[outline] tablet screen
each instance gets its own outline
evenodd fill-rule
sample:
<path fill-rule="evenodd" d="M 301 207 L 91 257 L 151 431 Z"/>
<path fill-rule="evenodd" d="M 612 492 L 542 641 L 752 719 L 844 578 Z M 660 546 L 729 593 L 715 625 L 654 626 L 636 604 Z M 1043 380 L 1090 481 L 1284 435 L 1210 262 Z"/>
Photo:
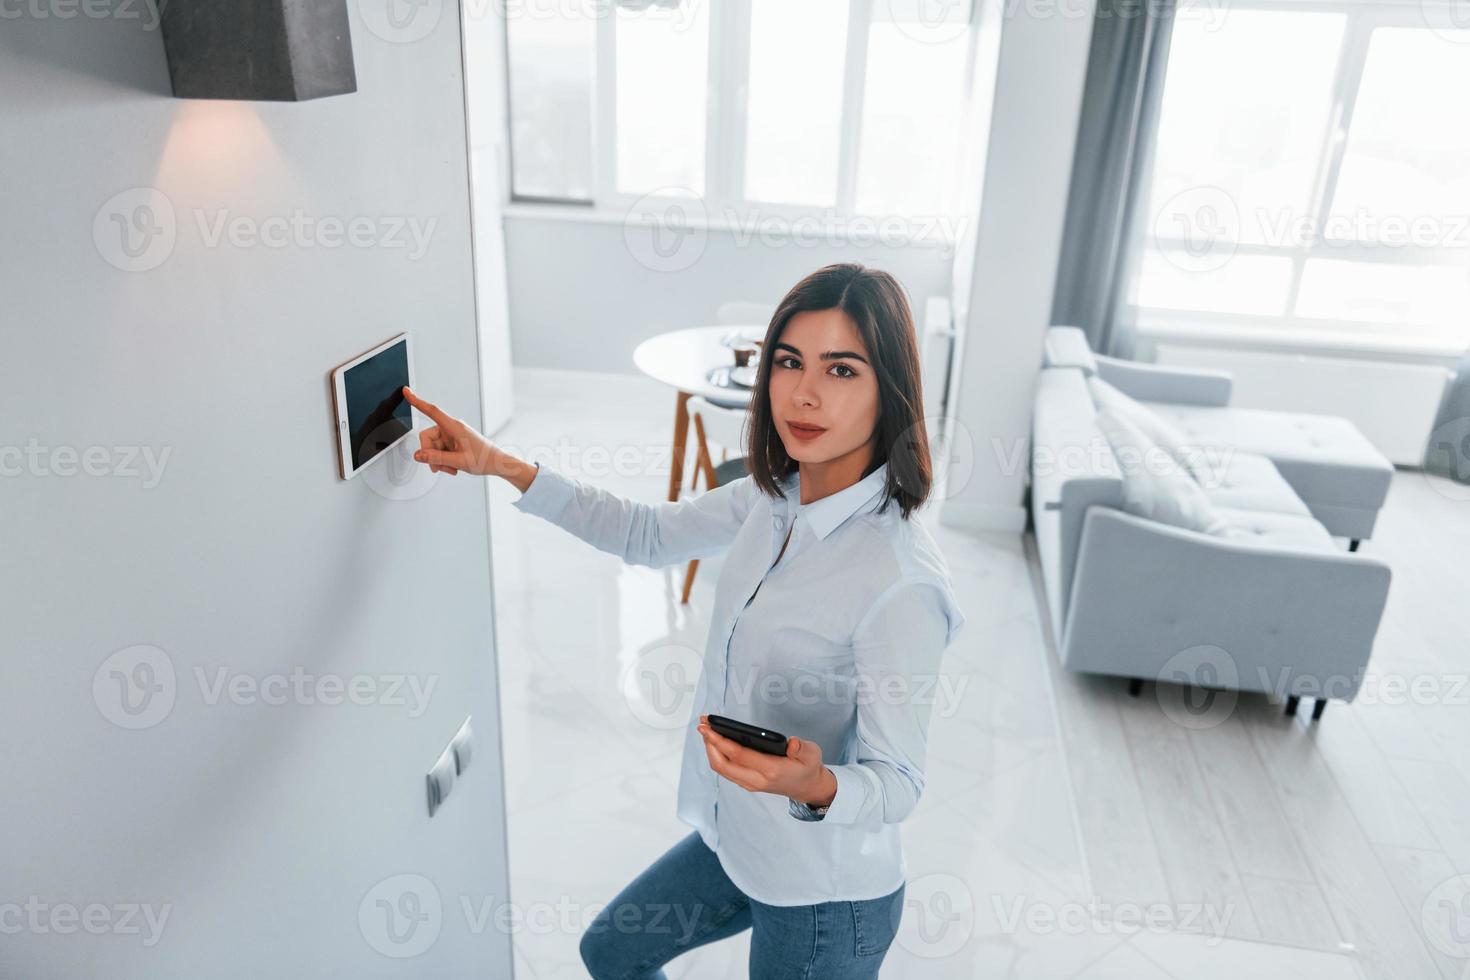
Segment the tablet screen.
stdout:
<path fill-rule="evenodd" d="M 403 396 L 402 388 L 410 383 L 408 363 L 407 339 L 405 338 L 342 372 L 350 450 L 354 472 L 396 442 L 412 429 L 411 407 Z"/>

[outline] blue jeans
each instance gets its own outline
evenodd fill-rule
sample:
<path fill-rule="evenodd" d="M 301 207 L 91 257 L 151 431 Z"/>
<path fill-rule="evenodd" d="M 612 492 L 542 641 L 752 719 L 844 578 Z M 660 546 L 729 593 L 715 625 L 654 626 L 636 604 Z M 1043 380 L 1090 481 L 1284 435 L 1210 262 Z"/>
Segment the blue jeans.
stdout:
<path fill-rule="evenodd" d="M 661 967 L 683 952 L 752 929 L 749 963 L 750 980 L 872 980 L 876 975 L 894 936 L 902 913 L 903 885 L 886 897 L 861 901 L 834 901 L 802 906 L 769 906 L 748 897 L 725 875 L 716 855 L 692 832 L 625 887 L 595 919 L 581 939 L 580 955 L 594 980 L 666 980 Z"/>

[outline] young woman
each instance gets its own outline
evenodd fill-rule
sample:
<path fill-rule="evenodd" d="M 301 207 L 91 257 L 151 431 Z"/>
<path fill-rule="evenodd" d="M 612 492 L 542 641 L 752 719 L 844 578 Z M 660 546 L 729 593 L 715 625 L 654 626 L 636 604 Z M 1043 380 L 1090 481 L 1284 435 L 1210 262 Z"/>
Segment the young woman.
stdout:
<path fill-rule="evenodd" d="M 943 652 L 964 624 L 943 558 L 927 530 L 911 517 L 930 492 L 931 474 L 914 325 L 906 297 L 892 275 L 855 264 L 835 264 L 813 272 L 786 294 L 767 329 L 749 411 L 746 476 L 692 498 L 655 505 L 635 503 L 509 456 L 468 426 L 408 392 L 409 400 L 437 424 L 423 432 L 416 458 L 438 472 L 498 475 L 523 492 L 514 504 L 631 563 L 658 567 L 724 553 L 695 700 L 698 717 L 687 727 L 677 815 L 695 829 L 616 896 L 581 938 L 582 959 L 596 980 L 663 979 L 662 965 L 684 951 L 752 928 L 749 974 L 754 980 L 875 978 L 900 919 L 905 878 L 898 824 L 911 813 L 923 788 L 929 698 Z M 721 714 L 790 736 L 785 758 L 750 750 L 710 730 L 707 715 Z"/>

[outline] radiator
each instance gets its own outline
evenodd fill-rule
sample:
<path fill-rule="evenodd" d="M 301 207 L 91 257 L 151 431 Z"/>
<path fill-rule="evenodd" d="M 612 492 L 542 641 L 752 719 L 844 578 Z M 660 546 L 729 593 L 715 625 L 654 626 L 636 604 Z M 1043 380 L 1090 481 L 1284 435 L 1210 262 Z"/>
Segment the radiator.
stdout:
<path fill-rule="evenodd" d="M 1155 349 L 1158 362 L 1163 364 L 1224 370 L 1233 376 L 1232 406 L 1341 416 L 1352 422 L 1395 465 L 1422 466 L 1426 447 L 1451 372 L 1445 367 L 1350 358 L 1161 344 Z"/>
<path fill-rule="evenodd" d="M 929 296 L 926 301 L 922 334 L 919 339 L 924 411 L 926 418 L 933 419 L 952 413 L 953 406 L 948 405 L 948 381 L 950 377 L 956 332 L 953 323 L 950 304 L 947 298 L 940 296 Z"/>

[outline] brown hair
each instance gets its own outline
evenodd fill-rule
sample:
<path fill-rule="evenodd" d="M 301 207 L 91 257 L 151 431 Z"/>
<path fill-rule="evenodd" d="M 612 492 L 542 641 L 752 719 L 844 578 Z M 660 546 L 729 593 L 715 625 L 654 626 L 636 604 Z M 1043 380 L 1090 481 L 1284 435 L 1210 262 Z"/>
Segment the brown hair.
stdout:
<path fill-rule="evenodd" d="M 927 500 L 931 487 L 931 463 L 925 422 L 916 335 L 911 309 L 902 287 L 891 274 L 856 263 L 837 263 L 820 268 L 793 286 L 776 309 L 764 340 L 750 406 L 747 464 L 757 486 L 769 496 L 783 495 L 779 483 L 798 469 L 777 432 L 770 402 L 769 381 L 776 345 L 791 317 L 799 312 L 839 309 L 854 321 L 877 378 L 879 403 L 872 459 L 862 475 L 866 477 L 887 461 L 889 465 L 879 513 L 896 500 L 904 518 Z"/>

